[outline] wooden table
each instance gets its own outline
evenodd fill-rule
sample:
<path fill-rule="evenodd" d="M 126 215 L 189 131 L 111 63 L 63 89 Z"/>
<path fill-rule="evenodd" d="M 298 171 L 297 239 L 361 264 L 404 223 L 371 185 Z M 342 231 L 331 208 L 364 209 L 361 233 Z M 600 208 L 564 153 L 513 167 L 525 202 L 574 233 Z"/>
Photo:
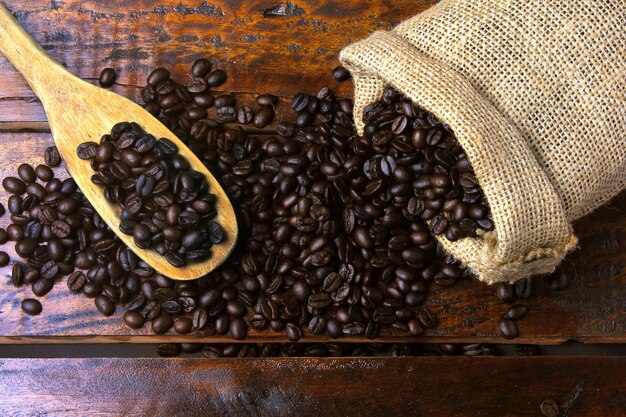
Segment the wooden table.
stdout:
<path fill-rule="evenodd" d="M 256 415 L 344 414 L 377 415 L 381 409 L 412 415 L 538 415 L 540 402 L 550 397 L 562 403 L 582 379 L 586 381 L 573 415 L 626 415 L 624 360 L 618 357 L 556 358 L 420 358 L 199 360 L 195 359 L 77 359 L 41 360 L 7 359 L 0 362 L 0 415 L 33 415 L 35 411 L 55 415 L 111 414 L 116 415 Z M 281 96 L 279 111 L 286 109 L 289 97 L 299 91 L 313 93 L 326 84 L 343 96 L 351 96 L 351 85 L 335 83 L 330 76 L 339 49 L 375 30 L 386 29 L 430 6 L 436 1 L 340 1 L 304 0 L 296 2 L 218 0 L 213 2 L 166 0 L 156 3 L 144 0 L 79 1 L 41 0 L 32 1 L 4 0 L 20 21 L 51 55 L 81 77 L 95 82 L 102 68 L 112 66 L 120 74 L 114 91 L 137 100 L 148 71 L 158 65 L 168 66 L 182 80 L 192 61 L 207 56 L 230 75 L 222 90 L 234 93 L 244 102 L 259 92 L 270 92 Z M 427 303 L 438 316 L 439 325 L 419 338 L 383 333 L 380 341 L 438 343 L 513 343 L 558 344 L 571 340 L 587 343 L 626 343 L 626 252 L 620 244 L 626 240 L 626 193 L 608 205 L 575 224 L 581 247 L 561 267 L 572 277 L 568 290 L 551 291 L 541 278 L 533 279 L 534 297 L 527 303 L 531 314 L 519 323 L 520 337 L 510 342 L 497 335 L 496 323 L 507 307 L 495 298 L 494 288 L 466 280 L 453 288 L 436 290 Z M 19 309 L 19 303 L 31 290 L 13 288 L 5 278 L 0 284 L 0 343 L 150 343 L 198 341 L 194 337 L 175 335 L 152 336 L 147 329 L 133 331 L 122 325 L 120 313 L 105 319 L 95 309 L 91 300 L 71 295 L 62 284 L 45 297 L 42 316 L 27 318 Z M 0 56 L 0 177 L 12 175 L 20 162 L 41 163 L 44 148 L 52 143 L 43 109 L 19 74 Z M 283 333 L 251 332 L 248 341 L 277 342 L 286 340 Z M 171 378 L 171 389 L 145 388 L 166 378 Z M 209 342 L 233 342 L 228 337 L 211 337 Z M 302 341 L 326 341 L 322 338 L 306 334 Z M 5 228 L 9 216 L 2 217 L 0 224 Z M 2 268 L 2 275 L 8 277 L 10 268 Z M 194 395 L 183 394 L 193 388 Z"/>

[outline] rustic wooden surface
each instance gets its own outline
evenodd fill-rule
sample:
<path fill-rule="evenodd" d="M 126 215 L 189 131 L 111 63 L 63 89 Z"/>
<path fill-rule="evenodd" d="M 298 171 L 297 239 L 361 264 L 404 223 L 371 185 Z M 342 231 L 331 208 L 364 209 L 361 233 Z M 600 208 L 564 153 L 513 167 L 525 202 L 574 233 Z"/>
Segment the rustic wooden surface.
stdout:
<path fill-rule="evenodd" d="M 337 55 L 343 46 L 366 36 L 372 31 L 387 29 L 434 4 L 436 0 L 350 1 L 297 0 L 291 3 L 274 0 L 245 1 L 239 0 L 193 1 L 166 0 L 155 3 L 148 0 L 83 1 L 79 0 L 3 0 L 4 4 L 17 15 L 17 19 L 52 56 L 81 78 L 96 80 L 101 70 L 109 65 L 118 71 L 118 86 L 113 90 L 136 100 L 149 71 L 160 64 L 166 66 L 183 81 L 189 72 L 189 66 L 196 58 L 207 57 L 228 73 L 229 79 L 221 89 L 240 93 L 269 92 L 281 96 L 289 96 L 299 91 L 315 92 L 327 84 L 344 96 L 352 94 L 350 84 L 339 85 L 332 80 L 330 70 L 338 64 Z M 11 129 L 21 126 L 46 130 L 46 118 L 41 106 L 23 79 L 4 58 L 0 56 L 0 128 Z"/>
<path fill-rule="evenodd" d="M 82 78 L 94 83 L 103 67 L 112 66 L 119 72 L 118 85 L 112 90 L 136 100 L 150 68 L 161 65 L 171 67 L 179 80 L 184 81 L 191 61 L 206 56 L 229 74 L 229 81 L 221 88 L 249 101 L 256 92 L 271 92 L 285 98 L 299 91 L 315 92 L 326 83 L 345 97 L 351 94 L 351 83 L 339 84 L 332 81 L 330 71 L 337 63 L 336 55 L 343 46 L 376 30 L 389 28 L 398 22 L 427 8 L 436 1 L 343 1 L 301 0 L 295 2 L 218 0 L 212 2 L 165 0 L 156 5 L 146 0 L 81 1 L 77 0 L 2 0 L 29 32 L 54 57 Z M 555 344 L 571 339 L 587 342 L 617 343 L 626 341 L 626 323 L 624 285 L 626 281 L 626 252 L 620 244 L 626 239 L 626 195 L 622 195 L 611 204 L 578 223 L 575 228 L 581 239 L 581 249 L 570 256 L 564 266 L 574 277 L 569 289 L 561 292 L 549 291 L 540 277 L 534 281 L 535 294 L 528 304 L 531 313 L 519 323 L 520 337 L 511 342 Z M 138 342 L 183 341 L 191 338 L 176 335 L 150 336 L 147 329 L 132 331 L 122 324 L 120 311 L 110 318 L 101 317 L 94 308 L 92 300 L 70 295 L 64 284 L 57 285 L 44 301 L 44 312 L 38 317 L 26 317 L 19 309 L 20 300 L 31 294 L 29 289 L 13 289 L 8 282 L 9 268 L 1 269 L 0 296 L 0 343 L 109 342 L 121 341 Z M 437 289 L 429 298 L 429 305 L 439 316 L 440 325 L 419 339 L 385 333 L 381 340 L 427 341 L 485 341 L 507 342 L 497 335 L 496 322 L 507 307 L 496 299 L 493 288 L 471 282 L 464 282 L 451 289 Z M 0 129 L 16 132 L 25 129 L 47 131 L 48 126 L 41 106 L 22 78 L 4 58 L 0 56 Z M 3 133 L 0 137 L 0 176 L 13 175 L 18 162 L 40 163 L 43 149 L 52 142 L 49 134 Z M 267 341 L 285 340 L 282 334 L 252 332 L 248 340 Z M 0 224 L 6 226 L 8 219 L 5 215 Z M 6 201 L 6 195 L 0 193 L 0 201 Z M 305 340 L 317 340 L 306 335 Z M 216 341 L 231 339 L 211 338 Z"/>
<path fill-rule="evenodd" d="M 626 343 L 625 285 L 626 281 L 626 252 L 620 242 L 626 241 L 626 193 L 607 206 L 575 225 L 581 241 L 581 248 L 570 256 L 563 267 L 574 275 L 569 289 L 557 292 L 547 289 L 541 277 L 534 280 L 534 295 L 528 302 L 530 314 L 519 322 L 520 337 L 511 341 L 504 340 L 497 334 L 497 321 L 508 308 L 495 297 L 495 288 L 476 282 L 465 281 L 452 288 L 436 289 L 428 298 L 428 305 L 439 317 L 439 325 L 418 339 L 384 332 L 382 340 L 440 342 L 438 341 L 524 343 L 557 344 L 571 339 L 587 342 Z M 13 288 L 10 283 L 10 266 L 0 270 L 0 343 L 67 343 L 70 335 L 74 342 L 153 342 L 198 340 L 191 336 L 170 335 L 162 336 L 149 335 L 148 328 L 135 331 L 123 326 L 120 309 L 111 317 L 102 317 L 94 307 L 93 301 L 70 293 L 64 282 L 59 283 L 43 300 L 44 309 L 41 315 L 34 317 L 26 316 L 20 309 L 20 300 L 32 294 L 29 287 Z M 52 144 L 51 135 L 44 133 L 0 133 L 0 155 L 10 155 L 12 159 L 0 158 L 0 178 L 15 174 L 16 160 L 37 164 L 42 163 L 44 148 Z M 264 332 L 252 332 L 247 340 L 264 341 L 286 341 L 284 333 Z M 0 219 L 0 225 L 5 228 L 10 218 L 6 215 Z M 233 341 L 229 338 L 213 336 L 210 341 Z M 325 340 L 308 334 L 303 340 Z M 3 189 L 0 193 L 0 201 L 6 202 L 6 194 Z M 12 244 L 4 245 L 5 250 L 12 249 Z M 13 251 L 9 251 L 13 259 L 18 259 Z"/>
<path fill-rule="evenodd" d="M 378 416 L 383 415 L 444 417 L 463 416 L 540 416 L 540 403 L 550 398 L 568 409 L 563 415 L 580 417 L 587 416 L 620 417 L 626 415 L 626 359 L 618 357 L 590 358 L 583 362 L 573 358 L 496 358 L 415 357 L 411 358 L 358 358 L 210 359 L 0 359 L 0 413 L 4 416 L 28 416 L 39 415 L 68 417 L 90 415 L 125 416 L 325 416 Z"/>

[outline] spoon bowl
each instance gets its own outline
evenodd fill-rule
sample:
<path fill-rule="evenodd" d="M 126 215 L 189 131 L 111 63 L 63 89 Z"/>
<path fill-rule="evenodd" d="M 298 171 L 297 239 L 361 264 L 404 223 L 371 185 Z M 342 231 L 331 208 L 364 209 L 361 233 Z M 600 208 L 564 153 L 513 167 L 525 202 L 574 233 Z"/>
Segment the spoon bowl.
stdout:
<path fill-rule="evenodd" d="M 140 258 L 161 274 L 173 279 L 182 280 L 196 279 L 214 270 L 230 255 L 236 242 L 238 231 L 234 210 L 226 194 L 215 178 L 185 144 L 158 120 L 140 106 L 130 100 L 88 83 L 72 74 L 51 58 L 24 30 L 5 7 L 0 4 L 0 50 L 24 76 L 35 93 L 43 103 L 55 143 L 68 171 L 89 201 L 104 221 L 122 241 Z M 89 141 L 99 143 L 102 136 L 108 133 L 115 124 L 123 121 L 136 122 L 147 132 L 158 138 L 167 138 L 177 145 L 179 154 L 187 159 L 192 169 L 205 175 L 209 186 L 209 191 L 217 196 L 217 215 L 215 219 L 226 231 L 226 241 L 212 247 L 212 256 L 205 261 L 188 264 L 182 267 L 174 267 L 162 256 L 153 250 L 144 250 L 136 246 L 132 237 L 119 231 L 121 207 L 106 200 L 101 187 L 91 182 L 91 176 L 95 173 L 91 167 L 89 161 L 81 160 L 75 152 L 79 144 Z"/>

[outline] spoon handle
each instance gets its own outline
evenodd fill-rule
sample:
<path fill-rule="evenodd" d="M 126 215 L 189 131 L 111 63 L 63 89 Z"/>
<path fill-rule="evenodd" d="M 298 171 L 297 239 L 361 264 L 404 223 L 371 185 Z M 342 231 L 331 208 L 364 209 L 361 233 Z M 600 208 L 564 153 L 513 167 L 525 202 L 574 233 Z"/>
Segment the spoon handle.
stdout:
<path fill-rule="evenodd" d="M 53 80 L 63 73 L 67 73 L 67 70 L 49 56 L 43 49 L 25 30 L 7 9 L 4 5 L 0 4 L 0 50 L 6 57 L 26 79 L 28 83 L 39 98 L 43 100 L 47 88 L 55 85 Z"/>

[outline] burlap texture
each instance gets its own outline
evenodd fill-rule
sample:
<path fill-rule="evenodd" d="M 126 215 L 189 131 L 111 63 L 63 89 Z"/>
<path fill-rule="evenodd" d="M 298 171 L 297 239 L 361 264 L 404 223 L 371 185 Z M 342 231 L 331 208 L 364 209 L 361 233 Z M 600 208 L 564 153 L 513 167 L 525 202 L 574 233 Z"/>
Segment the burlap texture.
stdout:
<path fill-rule="evenodd" d="M 533 275 L 551 273 L 577 242 L 570 222 L 603 204 L 617 194 L 626 184 L 626 1 L 618 0 L 445 0 L 430 9 L 402 23 L 390 32 L 376 32 L 368 38 L 345 48 L 339 55 L 343 65 L 351 71 L 355 84 L 355 123 L 362 132 L 362 108 L 381 97 L 384 88 L 388 83 L 451 127 L 466 152 L 489 204 L 496 229 L 481 237 L 450 242 L 441 236 L 440 243 L 486 283 L 511 282 Z"/>

